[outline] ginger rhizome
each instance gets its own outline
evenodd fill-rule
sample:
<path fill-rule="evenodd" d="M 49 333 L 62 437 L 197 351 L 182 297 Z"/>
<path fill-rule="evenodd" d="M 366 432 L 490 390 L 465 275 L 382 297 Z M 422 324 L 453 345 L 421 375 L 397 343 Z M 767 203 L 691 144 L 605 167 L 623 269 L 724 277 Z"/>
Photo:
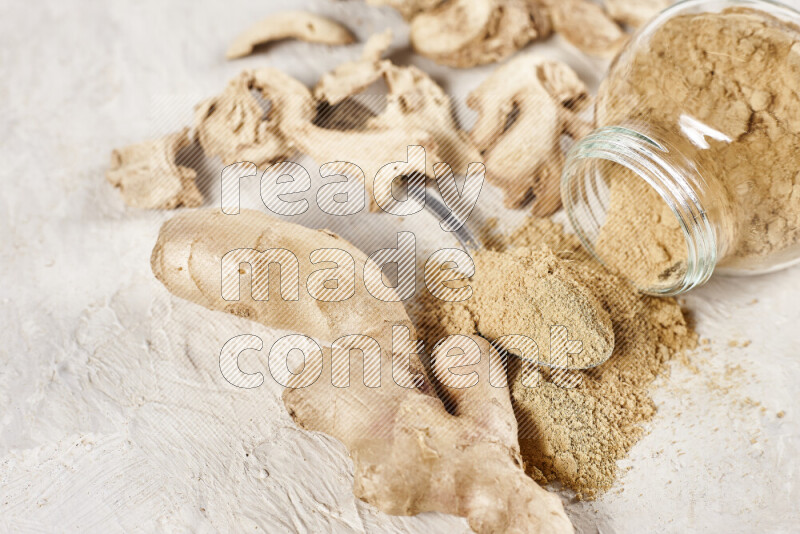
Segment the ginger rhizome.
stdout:
<path fill-rule="evenodd" d="M 581 118 L 580 113 L 591 103 L 586 86 L 567 65 L 532 55 L 522 55 L 499 67 L 469 95 L 466 103 L 480 114 L 470 136 L 485 158 L 488 180 L 504 190 L 506 207 L 517 208 L 530 204 L 535 215 L 549 215 L 561 207 L 560 180 L 565 158 L 560 145 L 562 133 L 579 139 L 591 129 L 591 124 Z"/>
<path fill-rule="evenodd" d="M 385 102 L 383 109 L 366 119 L 359 128 L 366 132 L 392 131 L 396 137 L 403 137 L 414 131 L 425 131 L 430 138 L 426 150 L 450 166 L 455 173 L 464 173 L 469 164 L 483 161 L 481 154 L 455 119 L 451 99 L 439 85 L 423 71 L 413 65 L 401 66 L 381 57 L 386 53 L 391 39 L 391 31 L 372 36 L 367 42 L 360 60 L 343 64 L 321 78 L 313 90 L 317 102 L 333 106 L 345 104 L 356 97 L 366 102 L 380 100 Z M 386 95 L 368 91 L 369 87 L 381 80 L 386 86 Z"/>
<path fill-rule="evenodd" d="M 467 133 L 456 120 L 451 99 L 431 77 L 415 66 L 402 66 L 382 57 L 391 45 L 391 32 L 387 31 L 369 38 L 359 59 L 342 64 L 322 77 L 312 90 L 291 76 L 272 68 L 247 69 L 231 80 L 221 94 L 201 102 L 195 109 L 195 137 L 206 156 L 219 157 L 225 165 L 248 161 L 260 168 L 304 154 L 318 163 L 345 162 L 352 164 L 341 174 L 366 186 L 372 212 L 392 201 L 390 188 L 383 181 L 374 188 L 376 176 L 388 163 L 407 162 L 409 166 L 390 178 L 415 175 L 437 180 L 434 163 L 446 163 L 453 174 L 464 174 L 472 163 L 485 163 L 488 180 L 503 189 L 507 207 L 520 208 L 531 205 L 534 215 L 547 215 L 560 208 L 559 179 L 564 161 L 561 137 L 581 138 L 592 126 L 583 116 L 592 103 L 585 85 L 566 64 L 530 55 L 521 56 L 500 67 L 469 95 L 466 103 L 479 113 L 475 126 Z M 173 208 L 180 204 L 200 205 L 200 191 L 191 189 L 194 170 L 176 167 L 173 152 L 167 162 L 136 161 L 135 168 L 161 166 L 180 178 L 184 193 L 174 193 L 166 200 L 145 202 L 124 194 L 127 203 L 138 207 Z M 108 175 L 116 186 L 122 183 L 141 184 L 148 177 L 136 174 L 132 165 Z M 425 157 L 411 159 L 410 147 L 423 147 Z M 183 145 L 192 143 L 188 131 L 181 135 Z M 377 82 L 386 87 L 385 94 L 372 90 Z"/>
<path fill-rule="evenodd" d="M 195 107 L 195 115 L 196 135 L 206 156 L 219 156 L 225 165 L 241 161 L 250 161 L 260 166 L 289 157 L 291 153 L 288 143 L 279 130 L 275 117 L 276 111 L 272 109 L 266 112 L 256 95 L 264 91 L 268 71 L 260 70 L 245 70 L 229 82 L 224 91 L 218 96 L 205 100 Z"/>
<path fill-rule="evenodd" d="M 550 19 L 540 2 L 533 0 L 450 0 L 431 9 L 417 13 L 410 21 L 410 38 L 415 51 L 441 64 L 464 68 L 503 60 L 533 40 L 544 39 L 551 34 Z"/>
<path fill-rule="evenodd" d="M 230 250 L 284 248 L 301 257 L 324 248 L 344 250 L 355 259 L 357 273 L 363 273 L 367 257 L 344 240 L 328 232 L 311 230 L 248 210 L 232 217 L 212 210 L 184 213 L 164 223 L 151 258 L 153 273 L 172 293 L 213 310 L 223 311 L 254 320 L 270 327 L 285 328 L 316 338 L 327 348 L 312 358 L 321 368 L 322 376 L 310 386 L 284 391 L 284 404 L 298 425 L 308 430 L 324 432 L 340 440 L 348 448 L 355 467 L 354 494 L 387 513 L 407 515 L 436 511 L 464 516 L 476 532 L 527 532 L 556 533 L 573 531 L 558 496 L 543 489 L 522 470 L 516 422 L 508 387 L 496 387 L 484 378 L 470 388 L 459 388 L 461 377 L 446 374 L 450 368 L 457 367 L 457 376 L 476 372 L 479 377 L 489 377 L 492 367 L 506 373 L 501 356 L 483 339 L 474 335 L 455 338 L 454 352 L 441 347 L 432 365 L 434 381 L 415 352 L 414 329 L 401 303 L 375 299 L 366 292 L 363 278 L 356 281 L 353 297 L 340 302 L 324 302 L 302 295 L 296 302 L 278 299 L 279 286 L 272 288 L 274 297 L 267 301 L 254 301 L 246 277 L 239 301 L 225 301 L 220 294 L 221 260 Z M 332 386 L 331 343 L 343 335 L 368 335 L 379 342 L 382 377 L 379 387 L 370 387 L 356 378 L 346 388 Z M 387 373 L 396 361 L 403 361 L 411 379 L 400 385 Z M 390 342 L 392 327 L 406 328 L 410 334 L 409 343 L 394 345 Z M 351 376 L 363 376 L 363 358 L 351 357 Z M 299 275 L 303 280 L 311 274 L 311 267 L 301 263 Z M 433 392 L 438 382 L 442 397 Z"/>
<path fill-rule="evenodd" d="M 339 23 L 328 18 L 305 11 L 289 11 L 275 14 L 260 21 L 247 29 L 234 40 L 229 47 L 226 54 L 228 59 L 234 59 L 251 54 L 258 45 L 285 39 L 296 39 L 314 43 L 333 45 L 343 45 L 353 43 L 355 38 L 349 30 Z"/>
<path fill-rule="evenodd" d="M 397 9 L 410 24 L 411 42 L 416 52 L 438 63 L 454 67 L 466 68 L 488 63 L 503 61 L 532 41 L 544 40 L 555 32 L 584 53 L 601 57 L 613 57 L 630 38 L 625 27 L 635 28 L 645 24 L 670 4 L 670 0 L 604 0 L 601 6 L 591 0 L 417 0 L 410 2 L 394 0 L 367 0 L 371 5 L 387 5 Z"/>
<path fill-rule="evenodd" d="M 202 196 L 195 182 L 196 172 L 192 169 L 177 164 L 177 159 L 180 151 L 191 144 L 188 128 L 176 133 L 167 135 L 158 139 L 143 142 L 114 150 L 111 156 L 111 164 L 106 176 L 108 181 L 114 186 L 119 189 L 126 204 L 134 207 L 146 209 L 173 209 L 180 206 L 196 207 L 202 204 Z"/>

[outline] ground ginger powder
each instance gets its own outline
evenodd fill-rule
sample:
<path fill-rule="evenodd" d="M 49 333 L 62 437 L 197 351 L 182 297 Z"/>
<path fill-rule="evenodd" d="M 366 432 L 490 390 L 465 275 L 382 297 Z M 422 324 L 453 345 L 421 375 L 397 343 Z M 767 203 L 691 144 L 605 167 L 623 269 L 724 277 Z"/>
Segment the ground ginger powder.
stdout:
<path fill-rule="evenodd" d="M 508 334 L 523 335 L 537 343 L 538 352 L 537 360 L 562 368 L 583 368 L 592 367 L 607 360 L 614 347 L 613 325 L 607 312 L 590 287 L 546 246 L 532 247 L 512 247 L 507 251 L 482 251 L 474 256 L 476 275 L 473 281 L 473 296 L 464 305 L 482 336 L 494 340 Z M 565 347 L 556 345 L 555 355 L 551 349 L 551 326 L 565 327 L 571 339 L 581 340 L 583 350 L 574 354 L 567 353 Z"/>
<path fill-rule="evenodd" d="M 669 145 L 678 135 L 687 140 L 686 124 L 702 124 L 702 141 L 695 140 L 685 155 L 697 164 L 704 179 L 720 190 L 714 193 L 716 208 L 704 199 L 706 209 L 730 210 L 731 227 L 724 237 L 725 257 L 719 266 L 757 268 L 766 256 L 790 256 L 800 240 L 800 29 L 760 11 L 734 7 L 721 12 L 674 16 L 656 28 L 646 42 L 639 43 L 617 62 L 626 62 L 626 67 L 610 75 L 600 88 L 596 111 L 598 126 L 630 124 L 647 134 L 648 125 L 659 129 L 655 137 Z M 653 192 L 643 195 L 632 180 L 622 177 L 609 179 L 611 190 L 606 222 L 600 232 L 595 249 L 600 257 L 623 272 L 632 269 L 650 273 L 652 285 L 680 271 L 687 255 L 686 243 L 672 215 L 661 216 L 665 203 Z M 645 241 L 654 245 L 651 252 L 630 244 Z M 658 223 L 646 214 L 654 213 Z"/>
<path fill-rule="evenodd" d="M 480 314 L 502 318 L 509 328 L 530 321 L 530 307 L 519 296 L 531 296 L 522 285 L 509 286 L 506 281 L 516 278 L 522 257 L 526 268 L 541 269 L 584 289 L 605 313 L 593 317 L 608 317 L 613 328 L 613 354 L 607 362 L 587 371 L 567 371 L 567 377 L 579 377 L 577 388 L 566 384 L 564 372 L 540 367 L 538 385 L 530 387 L 523 383 L 525 366 L 517 357 L 509 360 L 509 375 L 523 458 L 528 473 L 542 483 L 558 482 L 575 491 L 580 498 L 590 499 L 612 486 L 617 474 L 617 461 L 623 458 L 644 432 L 643 426 L 657 411 L 648 393 L 655 379 L 667 372 L 669 362 L 696 345 L 696 338 L 676 300 L 640 295 L 630 284 L 597 264 L 581 248 L 576 238 L 565 234 L 560 226 L 546 219 L 532 218 L 508 238 L 508 252 L 478 251 L 474 253 L 476 272 L 470 283 L 478 295 L 480 286 L 495 288 L 495 298 L 479 302 L 472 299 L 458 303 L 438 300 L 426 294 L 412 311 L 419 332 L 428 345 L 447 335 L 477 333 L 492 339 L 480 326 L 487 321 Z M 562 296 L 556 285 L 552 298 L 540 300 L 535 304 L 543 318 L 551 317 Z M 599 329 L 591 315 L 583 315 L 586 322 L 578 334 L 569 333 L 574 340 Z M 501 334 L 518 333 L 507 330 Z M 597 359 L 589 354 L 587 360 Z"/>
<path fill-rule="evenodd" d="M 618 167 L 608 175 L 610 183 L 610 208 L 607 221 L 598 236 L 595 248 L 604 262 L 621 270 L 632 283 L 639 287 L 655 288 L 673 285 L 685 275 L 688 253 L 682 230 L 676 217 L 654 189 L 628 169 Z"/>

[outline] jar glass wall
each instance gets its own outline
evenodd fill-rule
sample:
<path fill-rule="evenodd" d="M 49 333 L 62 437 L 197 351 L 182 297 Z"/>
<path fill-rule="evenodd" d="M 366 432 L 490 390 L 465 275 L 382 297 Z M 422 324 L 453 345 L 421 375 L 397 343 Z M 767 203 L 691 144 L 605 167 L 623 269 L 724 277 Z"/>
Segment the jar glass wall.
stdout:
<path fill-rule="evenodd" d="M 761 0 L 727 1 L 691 0 L 674 5 L 637 33 L 614 61 L 599 91 L 596 108 L 597 130 L 574 146 L 567 159 L 562 184 L 562 198 L 571 221 L 586 248 L 603 263 L 625 275 L 643 291 L 658 294 L 678 294 L 704 283 L 716 271 L 743 274 L 768 272 L 800 261 L 800 13 L 785 6 Z"/>

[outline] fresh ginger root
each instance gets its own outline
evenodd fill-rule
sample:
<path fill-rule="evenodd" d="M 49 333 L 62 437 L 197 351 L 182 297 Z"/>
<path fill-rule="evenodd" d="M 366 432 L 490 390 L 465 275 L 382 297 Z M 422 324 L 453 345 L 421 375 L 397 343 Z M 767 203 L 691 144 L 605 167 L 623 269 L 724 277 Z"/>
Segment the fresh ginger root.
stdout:
<path fill-rule="evenodd" d="M 212 309 L 246 316 L 269 327 L 288 328 L 328 343 L 342 335 L 357 334 L 373 337 L 380 345 L 380 387 L 367 387 L 362 380 L 366 358 L 350 357 L 349 387 L 333 386 L 331 349 L 322 350 L 322 375 L 309 387 L 285 390 L 283 397 L 285 406 L 299 426 L 311 431 L 320 431 L 339 439 L 348 449 L 355 465 L 354 495 L 389 514 L 408 515 L 434 511 L 464 516 L 476 532 L 573 532 L 558 496 L 543 489 L 522 471 L 516 423 L 501 357 L 483 338 L 463 336 L 460 341 L 480 351 L 477 364 L 465 347 L 461 356 L 450 356 L 447 344 L 432 364 L 450 411 L 439 397 L 414 350 L 414 330 L 401 304 L 374 299 L 365 291 L 362 276 L 366 256 L 352 245 L 330 233 L 311 230 L 247 210 L 233 217 L 212 211 L 196 211 L 177 216 L 163 225 L 151 259 L 154 274 L 172 293 Z M 354 297 L 341 302 L 318 302 L 302 292 L 298 301 L 255 301 L 246 289 L 237 303 L 224 300 L 220 295 L 221 259 L 226 252 L 240 248 L 286 248 L 304 260 L 312 249 L 335 248 L 349 252 L 356 261 L 356 280 Z M 392 327 L 407 327 L 411 342 L 392 344 Z M 474 370 L 478 378 L 476 386 L 460 389 L 452 386 Z M 412 380 L 396 382 L 394 362 L 401 361 L 404 372 L 417 375 Z M 501 374 L 502 388 L 490 384 L 490 367 Z M 305 280 L 312 268 L 300 261 L 301 280 Z M 458 366 L 458 374 L 448 375 L 447 369 Z"/>
<path fill-rule="evenodd" d="M 329 351 L 324 351 L 324 372 L 314 385 L 307 388 L 285 390 L 284 404 L 297 423 L 305 429 L 324 432 L 342 441 L 349 450 L 355 466 L 354 494 L 388 514 L 407 515 L 437 511 L 466 517 L 475 532 L 573 532 L 559 498 L 543 489 L 524 473 L 520 456 L 516 419 L 512 408 L 508 387 L 494 387 L 488 381 L 490 364 L 505 373 L 500 355 L 483 337 L 463 337 L 480 349 L 480 362 L 472 364 L 464 355 L 435 360 L 433 367 L 434 376 L 440 377 L 447 373 L 446 365 L 457 366 L 461 376 L 477 371 L 477 385 L 461 389 L 444 387 L 452 416 L 438 397 L 422 392 L 430 389 L 427 377 L 419 389 L 407 389 L 384 377 L 379 388 L 368 388 L 359 379 L 363 376 L 362 358 L 352 358 L 350 388 L 332 388 L 330 377 L 331 362 Z M 386 323 L 370 333 L 386 350 L 382 368 L 389 367 L 391 341 L 388 337 L 392 324 Z"/>

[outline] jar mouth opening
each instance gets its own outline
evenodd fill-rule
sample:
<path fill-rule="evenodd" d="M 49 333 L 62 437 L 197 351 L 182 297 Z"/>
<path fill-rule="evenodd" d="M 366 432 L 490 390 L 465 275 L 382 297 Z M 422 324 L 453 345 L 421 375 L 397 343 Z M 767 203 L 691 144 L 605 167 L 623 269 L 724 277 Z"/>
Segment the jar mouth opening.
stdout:
<path fill-rule="evenodd" d="M 698 169 L 680 153 L 654 138 L 626 127 L 613 126 L 599 129 L 574 145 L 568 156 L 562 177 L 561 190 L 563 203 L 572 226 L 585 248 L 600 263 L 624 276 L 643 293 L 664 296 L 676 295 L 703 284 L 710 278 L 718 259 L 716 235 L 693 185 L 702 181 Z M 674 220 L 663 221 L 654 212 L 650 220 L 642 221 L 648 214 L 644 197 L 654 196 L 669 208 L 658 213 L 670 213 Z M 641 205 L 637 205 L 639 198 L 629 190 L 627 196 L 612 191 L 609 183 L 612 179 L 630 189 L 635 189 L 641 196 Z M 616 249 L 615 255 L 626 260 L 626 265 L 614 264 L 602 249 Z M 668 235 L 674 247 L 666 247 L 654 239 L 655 235 Z M 617 210 L 611 222 L 608 215 L 613 208 Z M 630 212 L 639 216 L 625 220 Z M 619 227 L 624 229 L 615 235 L 614 230 Z M 648 259 L 646 252 L 653 252 Z"/>

